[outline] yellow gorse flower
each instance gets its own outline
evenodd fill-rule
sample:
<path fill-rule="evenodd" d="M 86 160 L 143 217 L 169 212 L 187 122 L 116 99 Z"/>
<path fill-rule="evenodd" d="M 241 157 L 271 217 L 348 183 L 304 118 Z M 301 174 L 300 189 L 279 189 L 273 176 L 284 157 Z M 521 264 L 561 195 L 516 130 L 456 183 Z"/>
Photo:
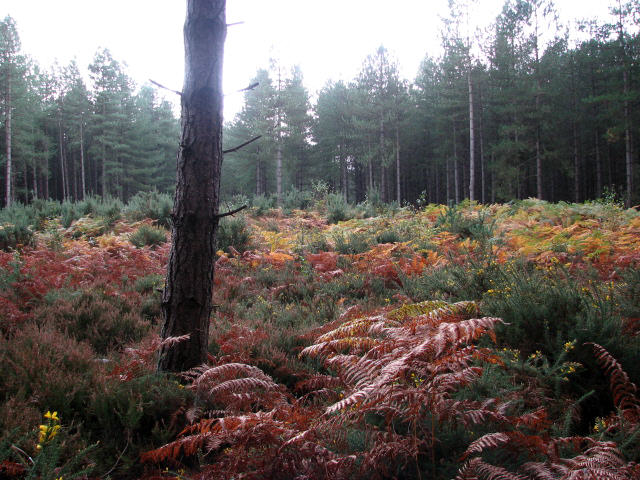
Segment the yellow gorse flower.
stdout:
<path fill-rule="evenodd" d="M 52 413 L 49 411 L 47 411 L 44 416 L 46 418 L 52 420 L 56 422 L 59 422 L 59 419 L 57 411 L 55 411 Z"/>
<path fill-rule="evenodd" d="M 36 446 L 36 450 L 41 450 L 46 443 L 54 439 L 58 433 L 61 427 L 59 423 L 60 420 L 56 411 L 52 412 L 48 411 L 43 416 L 48 420 L 47 424 L 40 424 L 38 430 L 39 430 L 38 443 Z"/>

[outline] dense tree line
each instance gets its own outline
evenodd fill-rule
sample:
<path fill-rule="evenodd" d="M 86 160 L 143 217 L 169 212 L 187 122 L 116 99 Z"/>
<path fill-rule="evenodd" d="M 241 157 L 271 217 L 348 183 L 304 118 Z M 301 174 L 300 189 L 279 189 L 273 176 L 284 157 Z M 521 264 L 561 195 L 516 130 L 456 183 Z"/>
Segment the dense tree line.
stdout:
<path fill-rule="evenodd" d="M 486 203 L 533 196 L 552 201 L 582 201 L 616 193 L 630 206 L 640 201 L 636 185 L 639 130 L 640 54 L 640 0 L 612 0 L 610 22 L 591 20 L 580 24 L 580 42 L 557 22 L 552 0 L 507 0 L 495 21 L 479 34 L 468 26 L 473 0 L 453 0 L 442 36 L 442 56 L 425 58 L 413 81 L 401 78 L 397 61 L 383 46 L 366 58 L 358 75 L 351 81 L 329 81 L 312 102 L 299 67 L 289 69 L 275 61 L 255 74 L 256 88 L 246 91 L 243 110 L 225 126 L 225 144 L 231 148 L 261 134 L 262 139 L 224 157 L 222 195 L 273 195 L 279 202 L 288 191 L 311 188 L 313 182 L 322 180 L 351 203 L 373 196 L 385 201 L 454 203 L 468 198 Z M 105 49 L 98 52 L 89 68 L 90 88 L 75 63 L 45 73 L 22 52 L 12 18 L 0 23 L 0 156 L 4 203 L 42 198 L 79 199 L 88 194 L 111 195 L 125 200 L 139 190 L 173 188 L 179 125 L 168 103 L 160 101 L 148 85 L 137 90 L 122 66 Z"/>
<path fill-rule="evenodd" d="M 80 200 L 89 195 L 113 196 L 125 201 L 138 191 L 154 188 L 165 191 L 173 188 L 175 181 L 175 158 L 178 140 L 178 122 L 169 103 L 160 100 L 148 85 L 137 89 L 122 65 L 105 49 L 99 50 L 89 66 L 88 75 L 92 85 L 88 87 L 76 62 L 45 72 L 22 51 L 14 20 L 8 16 L 0 24 L 0 125 L 2 132 L 0 161 L 3 167 L 1 172 L 4 206 L 16 201 L 29 202 L 37 198 L 52 198 L 62 200 Z"/>
<path fill-rule="evenodd" d="M 629 205 L 639 200 L 634 182 L 639 120 L 637 105 L 640 84 L 638 27 L 640 2 L 616 0 L 611 8 L 611 23 L 583 22 L 580 26 L 584 40 L 573 43 L 566 29 L 558 25 L 552 0 L 506 0 L 500 14 L 479 41 L 464 20 L 469 17 L 470 2 L 450 1 L 450 13 L 442 39 L 443 55 L 439 58 L 426 57 L 413 83 L 400 78 L 397 63 L 383 46 L 365 60 L 358 76 L 350 82 L 328 82 L 318 95 L 312 109 L 298 67 L 287 73 L 278 64 L 255 74 L 259 87 L 246 93 L 243 111 L 227 126 L 226 139 L 231 144 L 261 133 L 264 138 L 225 160 L 223 182 L 225 194 L 282 195 L 282 188 L 309 188 L 313 180 L 322 179 L 349 201 L 361 201 L 373 193 L 385 201 L 459 202 L 464 198 L 487 202 L 533 197 L 554 201 L 582 201 L 615 192 Z"/>

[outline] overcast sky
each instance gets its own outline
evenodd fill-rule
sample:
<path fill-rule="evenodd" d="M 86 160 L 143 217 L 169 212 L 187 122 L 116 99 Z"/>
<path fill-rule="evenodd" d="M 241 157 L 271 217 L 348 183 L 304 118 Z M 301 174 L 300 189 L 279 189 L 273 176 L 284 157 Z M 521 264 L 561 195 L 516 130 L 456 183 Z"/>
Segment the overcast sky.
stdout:
<path fill-rule="evenodd" d="M 277 58 L 284 66 L 300 64 L 307 87 L 312 95 L 329 80 L 351 80 L 358 72 L 365 57 L 383 45 L 398 59 L 403 76 L 410 80 L 414 78 L 421 61 L 427 54 L 436 57 L 440 54 L 441 15 L 447 14 L 447 0 L 275 0 L 227 0 L 227 22 L 245 22 L 229 28 L 225 53 L 225 90 L 237 90 L 248 84 L 258 68 L 268 68 L 270 58 Z M 24 53 L 31 55 L 42 67 L 49 67 L 56 59 L 63 66 L 75 57 L 83 73 L 99 47 L 107 47 L 118 61 L 126 62 L 129 75 L 140 85 L 150 78 L 175 90 L 181 89 L 183 77 L 183 56 L 182 29 L 187 0 L 17 0 L 0 0 L 0 16 L 11 15 L 17 23 Z M 556 0 L 556 6 L 564 22 L 577 18 L 607 18 L 609 0 Z M 478 0 L 472 18 L 479 24 L 488 24 L 500 12 L 503 0 Z M 228 120 L 241 107 L 242 95 L 231 95 L 226 98 L 225 114 Z"/>

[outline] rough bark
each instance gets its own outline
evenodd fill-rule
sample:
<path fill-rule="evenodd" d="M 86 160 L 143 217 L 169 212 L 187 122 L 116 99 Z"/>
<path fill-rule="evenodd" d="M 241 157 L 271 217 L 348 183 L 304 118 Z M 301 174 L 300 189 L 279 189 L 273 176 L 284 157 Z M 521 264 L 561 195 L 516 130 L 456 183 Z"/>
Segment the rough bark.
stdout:
<path fill-rule="evenodd" d="M 475 141 L 474 118 L 473 89 L 471 74 L 471 69 L 469 68 L 467 76 L 468 84 L 469 115 L 469 157 L 470 161 L 469 174 L 469 198 L 471 201 L 475 201 Z"/>
<path fill-rule="evenodd" d="M 395 130 L 396 152 L 396 198 L 398 205 L 402 205 L 401 198 L 401 176 L 400 153 L 400 149 L 399 132 L 398 123 L 396 122 Z"/>
<path fill-rule="evenodd" d="M 384 149 L 385 140 L 384 129 L 384 112 L 382 109 L 380 112 L 379 127 L 379 141 L 380 157 L 381 179 L 381 190 L 380 192 L 383 203 L 387 201 L 386 192 L 385 160 Z"/>
<path fill-rule="evenodd" d="M 11 77 L 9 73 L 7 81 L 5 112 L 5 136 L 6 158 L 6 175 L 5 206 L 11 206 L 12 194 L 11 188 L 12 184 L 11 180 L 12 178 L 12 104 Z"/>
<path fill-rule="evenodd" d="M 624 110 L 625 132 L 625 149 L 626 183 L 626 189 L 625 206 L 630 209 L 632 201 L 633 179 L 633 160 L 632 151 L 631 128 L 629 96 L 629 85 L 628 72 L 625 65 L 625 69 L 623 73 L 624 89 Z"/>
<path fill-rule="evenodd" d="M 601 197 L 603 188 L 602 175 L 602 169 L 599 140 L 599 133 L 596 128 L 595 137 L 595 152 L 596 174 L 596 197 Z"/>
<path fill-rule="evenodd" d="M 81 116 L 80 129 L 80 150 L 81 172 L 82 199 L 84 200 L 86 196 L 86 181 L 85 169 L 84 146 L 84 139 L 83 124 L 83 120 Z"/>
<path fill-rule="evenodd" d="M 222 159 L 222 136 L 223 114 L 222 75 L 224 42 L 226 35 L 226 0 L 188 0 L 184 32 L 185 54 L 185 78 L 181 101 L 181 142 L 178 156 L 177 181 L 173 217 L 172 242 L 165 288 L 162 301 L 164 324 L 162 332 L 163 338 L 190 334 L 190 339 L 162 348 L 157 370 L 176 372 L 187 370 L 206 362 L 213 287 L 215 240 L 218 223 L 219 188 Z"/>
<path fill-rule="evenodd" d="M 457 133 L 455 121 L 453 123 L 453 162 L 454 172 L 453 170 L 454 178 L 455 200 L 456 204 L 460 203 L 460 195 L 459 174 L 458 170 L 457 147 Z"/>
<path fill-rule="evenodd" d="M 283 167 L 282 146 L 282 142 L 279 136 L 277 140 L 276 159 L 276 178 L 277 200 L 277 205 L 282 207 L 283 201 L 282 179 Z"/>
<path fill-rule="evenodd" d="M 574 200 L 576 203 L 580 202 L 581 195 L 580 194 L 580 161 L 578 145 L 578 135 L 576 122 L 574 120 L 573 125 L 573 142 L 574 184 Z"/>
<path fill-rule="evenodd" d="M 66 177 L 66 171 L 64 150 L 63 143 L 63 132 L 62 123 L 59 118 L 58 126 L 60 165 L 61 176 L 62 194 L 63 200 L 67 200 L 68 195 Z"/>

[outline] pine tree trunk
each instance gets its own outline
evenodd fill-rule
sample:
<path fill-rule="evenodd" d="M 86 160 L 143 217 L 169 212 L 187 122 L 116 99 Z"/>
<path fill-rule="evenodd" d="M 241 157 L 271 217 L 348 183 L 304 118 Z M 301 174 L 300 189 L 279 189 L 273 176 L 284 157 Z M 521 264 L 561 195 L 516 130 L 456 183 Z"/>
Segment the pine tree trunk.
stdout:
<path fill-rule="evenodd" d="M 602 168 L 600 152 L 599 137 L 599 133 L 596 128 L 595 137 L 595 152 L 596 174 L 596 197 L 599 198 L 602 194 L 603 187 L 602 180 L 603 180 L 602 175 Z"/>
<path fill-rule="evenodd" d="M 401 178 L 400 157 L 400 147 L 399 134 L 399 130 L 397 122 L 395 127 L 396 153 L 396 198 L 398 205 L 401 205 Z"/>
<path fill-rule="evenodd" d="M 578 139 L 577 126 L 575 120 L 573 123 L 573 145 L 574 167 L 574 200 L 576 203 L 580 202 L 580 163 L 578 147 Z"/>
<path fill-rule="evenodd" d="M 7 93 L 5 107 L 5 129 L 6 175 L 5 206 L 7 207 L 11 205 L 12 196 L 12 192 L 11 188 L 12 184 L 12 110 L 12 92 L 11 88 L 12 86 L 10 73 L 7 80 Z"/>
<path fill-rule="evenodd" d="M 58 123 L 59 131 L 59 144 L 60 166 L 61 175 L 62 193 L 62 199 L 66 200 L 68 195 L 67 188 L 65 173 L 66 170 L 65 165 L 65 158 L 64 153 L 63 142 L 62 123 L 60 118 Z"/>
<path fill-rule="evenodd" d="M 256 196 L 260 196 L 262 194 L 261 185 L 261 163 L 259 159 L 256 162 Z"/>
<path fill-rule="evenodd" d="M 481 201 L 484 205 L 486 202 L 486 177 L 485 166 L 484 143 L 483 116 L 482 99 L 481 97 L 480 102 L 479 129 L 480 142 L 479 146 L 480 150 L 480 165 L 481 187 Z"/>
<path fill-rule="evenodd" d="M 386 193 L 386 183 L 384 149 L 385 138 L 384 135 L 384 121 L 383 112 L 381 109 L 379 124 L 379 141 L 380 157 L 381 179 L 381 190 L 380 194 L 383 202 L 387 202 Z"/>
<path fill-rule="evenodd" d="M 81 116 L 80 131 L 80 150 L 81 172 L 81 178 L 82 196 L 83 201 L 86 196 L 86 179 L 85 170 L 84 147 L 84 143 L 83 122 L 82 118 Z"/>
<path fill-rule="evenodd" d="M 338 147 L 339 149 L 339 158 L 341 173 L 341 183 L 342 189 L 343 199 L 347 204 L 348 200 L 348 185 L 347 166 L 346 161 L 343 156 L 343 147 L 341 143 Z"/>
<path fill-rule="evenodd" d="M 33 166 L 32 173 L 33 193 L 34 191 L 33 196 L 34 200 L 38 198 L 39 198 L 38 191 L 38 182 L 37 167 L 37 163 L 35 158 L 33 158 L 32 160 Z"/>
<path fill-rule="evenodd" d="M 277 186 L 276 184 L 277 190 L 277 205 L 282 207 L 282 147 L 282 143 L 279 137 L 277 140 L 276 161 L 276 178 Z"/>
<path fill-rule="evenodd" d="M 455 122 L 453 124 L 453 155 L 454 177 L 455 203 L 457 204 L 460 203 L 460 191 L 458 166 L 457 151 L 457 134 Z"/>
<path fill-rule="evenodd" d="M 474 202 L 475 199 L 475 140 L 474 119 L 473 88 L 470 68 L 467 76 L 468 78 L 469 113 L 469 157 L 470 161 L 469 170 L 469 199 Z"/>
<path fill-rule="evenodd" d="M 633 164 L 632 149 L 631 132 L 630 109 L 628 97 L 629 97 L 629 87 L 628 72 L 626 66 L 623 73 L 624 89 L 624 110 L 625 132 L 625 155 L 626 177 L 626 189 L 625 206 L 629 209 L 632 205 L 633 173 Z"/>
<path fill-rule="evenodd" d="M 451 162 L 450 160 L 446 160 L 446 173 L 445 171 L 446 179 L 446 202 L 448 206 L 452 203 L 450 183 L 450 178 Z"/>
<path fill-rule="evenodd" d="M 206 362 L 212 299 L 215 246 L 215 237 L 217 233 L 220 178 L 222 159 L 223 96 L 222 91 L 222 72 L 224 45 L 226 34 L 226 0 L 188 0 L 184 32 L 185 54 L 185 78 L 181 101 L 181 139 L 178 157 L 177 180 L 173 217 L 172 240 L 166 283 L 162 301 L 164 324 L 162 331 L 163 338 L 190 334 L 189 340 L 163 347 L 160 353 L 158 371 L 182 372 Z"/>

